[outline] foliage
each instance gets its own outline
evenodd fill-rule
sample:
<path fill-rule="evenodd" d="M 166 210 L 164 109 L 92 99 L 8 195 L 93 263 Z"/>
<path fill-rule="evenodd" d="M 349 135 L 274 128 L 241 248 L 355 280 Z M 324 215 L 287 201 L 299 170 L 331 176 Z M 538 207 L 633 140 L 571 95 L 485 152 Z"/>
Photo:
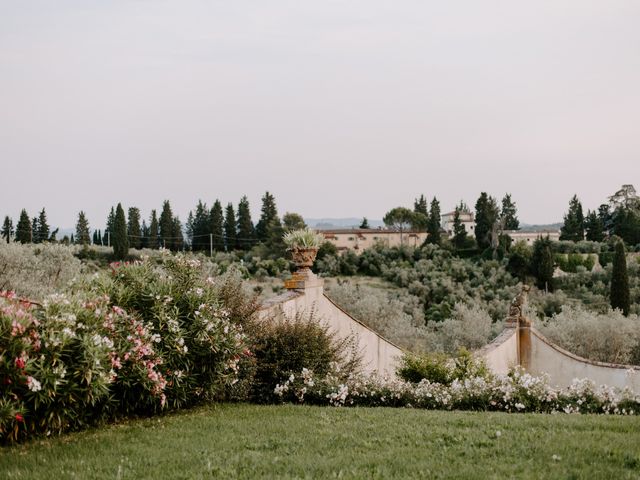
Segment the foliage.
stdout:
<path fill-rule="evenodd" d="M 428 233 L 426 241 L 428 243 L 439 245 L 441 244 L 441 214 L 439 201 L 434 196 L 430 205 L 430 210 L 427 223 L 427 233 Z"/>
<path fill-rule="evenodd" d="M 553 291 L 554 287 L 553 277 L 554 269 L 554 261 L 552 253 L 552 243 L 548 237 L 544 238 L 539 238 L 534 242 L 531 260 L 531 272 L 536 280 L 536 285 L 539 289 L 547 291 Z"/>
<path fill-rule="evenodd" d="M 620 309 L 625 316 L 629 315 L 630 307 L 630 292 L 625 249 L 623 242 L 618 242 L 616 246 L 611 279 L 610 301 L 612 309 Z"/>
<path fill-rule="evenodd" d="M 601 217 L 596 211 L 589 210 L 585 218 L 585 222 L 586 240 L 596 242 L 602 242 L 605 237 L 605 228 L 604 223 Z"/>
<path fill-rule="evenodd" d="M 140 210 L 136 207 L 130 207 L 128 211 L 127 236 L 128 235 L 130 248 L 140 249 L 142 242 L 142 234 L 140 220 Z"/>
<path fill-rule="evenodd" d="M 476 242 L 481 251 L 491 246 L 491 237 L 494 226 L 498 220 L 499 216 L 498 204 L 494 198 L 489 196 L 486 192 L 482 192 L 475 205 L 475 220 L 476 224 L 475 229 Z"/>
<path fill-rule="evenodd" d="M 83 269 L 81 261 L 74 257 L 75 248 L 57 244 L 23 245 L 16 243 L 7 244 L 0 241 L 0 290 L 7 290 L 14 291 L 20 296 L 40 301 L 50 294 L 64 290 L 72 280 L 80 275 Z"/>
<path fill-rule="evenodd" d="M 49 297 L 41 305 L 22 302 L 9 293 L 0 302 L 0 381 L 12 387 L 0 393 L 0 434 L 6 440 L 17 440 L 36 433 L 56 433 L 128 414 L 151 414 L 166 407 L 179 408 L 239 394 L 238 380 L 250 381 L 246 374 L 240 375 L 241 368 L 249 370 L 253 362 L 244 331 L 250 324 L 257 307 L 243 292 L 237 275 L 233 271 L 217 280 L 204 277 L 200 262 L 182 256 L 166 256 L 160 264 L 147 260 L 133 264 L 113 264 L 111 278 L 99 277 L 76 284 L 77 294 L 71 298 L 60 295 Z"/>
<path fill-rule="evenodd" d="M 320 322 L 314 311 L 304 313 L 297 313 L 294 318 L 278 317 L 268 319 L 254 326 L 252 333 L 256 363 L 256 370 L 250 398 L 259 402 L 270 402 L 275 399 L 273 390 L 275 385 L 283 382 L 293 374 L 305 370 L 311 371 L 320 376 L 327 374 L 333 366 L 341 371 L 344 377 L 357 373 L 361 364 L 361 358 L 357 349 L 357 341 L 353 336 L 340 340 L 329 326 Z"/>
<path fill-rule="evenodd" d="M 249 250 L 254 242 L 255 236 L 255 229 L 252 221 L 249 203 L 247 197 L 243 195 L 238 205 L 237 217 L 238 243 L 239 247 L 243 250 Z"/>
<path fill-rule="evenodd" d="M 116 259 L 123 260 L 128 256 L 129 244 L 127 233 L 127 228 L 125 214 L 122 205 L 118 202 L 116 209 L 113 230 L 113 236 L 112 241 L 114 252 L 114 256 Z"/>
<path fill-rule="evenodd" d="M 19 220 L 16 226 L 16 234 L 15 241 L 23 244 L 32 242 L 32 228 L 30 220 L 28 215 L 25 209 L 22 209 L 20 215 Z"/>
<path fill-rule="evenodd" d="M 5 217 L 0 235 L 1 238 L 5 239 L 6 243 L 10 243 L 12 239 L 14 233 L 13 222 L 9 216 L 5 216 Z"/>
<path fill-rule="evenodd" d="M 227 250 L 233 250 L 237 248 L 237 228 L 235 212 L 232 203 L 228 203 L 226 208 L 224 225 L 225 243 Z"/>
<path fill-rule="evenodd" d="M 314 230 L 307 228 L 289 231 L 283 235 L 284 244 L 290 249 L 299 248 L 316 248 L 323 244 L 325 240 L 323 235 L 316 233 Z"/>
<path fill-rule="evenodd" d="M 303 218 L 300 214 L 292 212 L 286 212 L 283 216 L 282 220 L 285 233 L 296 230 L 306 229 L 307 226 Z"/>
<path fill-rule="evenodd" d="M 528 246 L 526 242 L 521 240 L 517 242 L 510 248 L 507 269 L 514 277 L 517 277 L 520 281 L 525 282 L 526 279 L 530 272 L 530 268 L 532 255 L 532 249 Z"/>
<path fill-rule="evenodd" d="M 284 384 L 277 385 L 274 390 L 283 400 L 300 403 L 341 406 L 381 406 L 452 410 L 453 409 L 491 411 L 553 413 L 590 413 L 636 415 L 640 414 L 640 397 L 627 389 L 620 390 L 604 386 L 596 386 L 592 381 L 575 379 L 569 387 L 562 389 L 551 388 L 547 376 L 536 377 L 517 369 L 512 370 L 506 375 L 485 375 L 482 366 L 475 366 L 460 374 L 461 378 L 454 379 L 449 385 L 424 379 L 417 384 L 408 381 L 360 375 L 350 377 L 346 381 L 331 374 L 318 378 L 309 372 L 291 376 Z"/>
<path fill-rule="evenodd" d="M 90 232 L 89 223 L 83 210 L 78 213 L 78 219 L 76 225 L 76 229 L 75 240 L 77 244 L 82 245 L 90 245 Z"/>
<path fill-rule="evenodd" d="M 387 227 L 398 230 L 401 234 L 410 227 L 415 226 L 417 223 L 424 222 L 423 218 L 418 216 L 418 214 L 405 207 L 396 207 L 387 212 L 383 218 L 383 221 Z"/>
<path fill-rule="evenodd" d="M 560 313 L 556 314 L 538 326 L 543 334 L 567 350 L 582 357 L 598 361 L 622 364 L 640 364 L 640 318 L 636 315 L 625 316 L 618 310 L 601 313 L 591 312 L 579 307 L 565 306 Z"/>
<path fill-rule="evenodd" d="M 439 353 L 434 353 L 419 355 L 407 354 L 402 357 L 397 373 L 400 378 L 411 383 L 419 383 L 424 380 L 433 383 L 448 385 L 457 380 L 462 381 L 471 378 L 479 378 L 489 379 L 491 375 L 483 360 L 474 358 L 468 350 L 461 348 L 455 357 Z"/>
<path fill-rule="evenodd" d="M 517 210 L 516 206 L 511 197 L 511 194 L 506 194 L 502 200 L 500 216 L 503 228 L 507 230 L 519 230 L 519 221 L 517 217 Z"/>
<path fill-rule="evenodd" d="M 579 241 L 584 240 L 585 221 L 581 203 L 576 195 L 574 195 L 569 202 L 569 209 L 564 218 L 564 223 L 561 229 L 560 239 L 563 240 Z"/>

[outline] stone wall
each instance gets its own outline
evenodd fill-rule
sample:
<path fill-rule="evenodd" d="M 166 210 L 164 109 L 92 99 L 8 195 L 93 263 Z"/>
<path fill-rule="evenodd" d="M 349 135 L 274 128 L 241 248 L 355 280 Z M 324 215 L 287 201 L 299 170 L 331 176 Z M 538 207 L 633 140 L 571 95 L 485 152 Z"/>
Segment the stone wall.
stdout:
<path fill-rule="evenodd" d="M 324 293 L 322 279 L 312 278 L 301 283 L 298 288 L 292 289 L 281 295 L 264 303 L 260 311 L 260 317 L 264 319 L 273 315 L 283 314 L 291 319 L 298 313 L 309 313 L 313 311 L 318 320 L 327 324 L 335 331 L 340 338 L 345 338 L 351 335 L 355 335 L 363 358 L 363 370 L 368 373 L 374 373 L 380 375 L 394 375 L 403 351 L 398 347 L 387 340 L 361 322 L 353 318 L 327 297 Z"/>

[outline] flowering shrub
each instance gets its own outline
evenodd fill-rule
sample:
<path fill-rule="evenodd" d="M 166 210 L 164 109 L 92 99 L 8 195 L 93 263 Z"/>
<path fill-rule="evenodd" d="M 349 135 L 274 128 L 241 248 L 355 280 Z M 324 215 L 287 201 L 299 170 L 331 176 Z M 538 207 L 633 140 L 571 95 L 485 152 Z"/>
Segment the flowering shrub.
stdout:
<path fill-rule="evenodd" d="M 290 376 L 285 382 L 276 385 L 274 392 L 282 401 L 337 406 L 383 406 L 451 410 L 464 410 L 553 413 L 592 413 L 634 415 L 640 414 L 640 397 L 629 390 L 619 390 L 604 386 L 598 388 L 590 380 L 575 380 L 571 386 L 565 389 L 555 389 L 550 386 L 546 377 L 535 377 L 516 369 L 505 375 L 460 378 L 452 381 L 449 386 L 424 379 L 417 384 L 397 379 L 370 377 L 358 375 L 345 379 L 332 374 L 320 378 L 304 368 L 299 374 Z"/>
<path fill-rule="evenodd" d="M 163 392 L 169 407 L 178 408 L 217 398 L 238 381 L 241 362 L 248 361 L 250 354 L 246 337 L 238 315 L 252 315 L 251 307 L 243 309 L 242 305 L 234 304 L 230 310 L 219 299 L 220 290 L 213 278 L 203 276 L 201 262 L 193 257 L 166 254 L 158 265 L 146 259 L 135 263 L 111 264 L 111 278 L 98 280 L 91 288 L 109 297 L 111 305 L 117 306 L 139 318 L 135 331 L 144 338 L 150 338 L 153 350 L 161 360 L 161 364 L 150 360 L 154 367 L 158 367 L 159 376 L 156 381 L 164 385 Z M 145 404 L 135 406 L 134 410 L 145 408 Z"/>
<path fill-rule="evenodd" d="M 52 434 L 133 413 L 150 414 L 168 407 L 176 408 L 219 397 L 238 381 L 243 364 L 253 362 L 239 318 L 252 315 L 252 304 L 235 298 L 226 309 L 220 299 L 239 292 L 230 276 L 219 285 L 211 278 L 201 278 L 198 262 L 180 256 L 168 258 L 160 265 L 143 262 L 113 266 L 112 278 L 76 284 L 78 290 L 74 296 L 52 295 L 39 304 L 21 300 L 12 293 L 0 291 L 0 441 L 17 441 L 33 434 Z"/>
<path fill-rule="evenodd" d="M 94 419 L 95 413 L 108 398 L 110 384 L 113 380 L 111 360 L 113 353 L 113 342 L 103 334 L 101 319 L 95 317 L 94 312 L 78 302 L 72 302 L 61 296 L 53 297 L 41 306 L 16 299 L 15 294 L 3 292 L 0 297 L 0 381 L 3 387 L 0 397 L 0 439 L 17 440 L 31 433 L 38 432 L 50 434 L 85 425 Z"/>

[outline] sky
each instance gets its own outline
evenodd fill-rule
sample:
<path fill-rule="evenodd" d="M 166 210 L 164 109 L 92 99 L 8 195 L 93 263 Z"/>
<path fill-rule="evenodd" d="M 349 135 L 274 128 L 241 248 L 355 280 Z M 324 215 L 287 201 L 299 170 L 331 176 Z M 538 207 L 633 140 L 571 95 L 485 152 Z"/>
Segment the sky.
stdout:
<path fill-rule="evenodd" d="M 23 207 L 33 216 L 44 206 L 51 224 L 65 228 L 75 226 L 78 210 L 85 210 L 93 227 L 102 228 L 111 205 L 138 206 L 145 218 L 167 198 L 183 220 L 200 198 L 210 206 L 216 198 L 236 204 L 243 194 L 248 196 L 256 222 L 262 195 L 267 190 L 275 195 L 280 213 L 291 211 L 310 217 L 366 217 L 379 220 L 392 206 L 411 206 L 418 195 L 437 196 L 446 212 L 462 199 L 472 206 L 483 190 L 499 199 L 511 192 L 523 223 L 560 222 L 572 195 L 577 193 L 585 209 L 595 209 L 624 184 L 640 184 L 640 2 L 633 0 L 451 0 L 195 1 L 0 0 L 0 214 L 17 218 Z"/>

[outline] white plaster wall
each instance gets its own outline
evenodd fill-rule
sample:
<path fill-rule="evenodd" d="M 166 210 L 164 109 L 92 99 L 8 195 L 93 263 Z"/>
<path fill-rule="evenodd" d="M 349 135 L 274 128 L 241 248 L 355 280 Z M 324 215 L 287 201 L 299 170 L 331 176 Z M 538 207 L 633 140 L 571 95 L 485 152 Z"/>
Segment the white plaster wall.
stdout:
<path fill-rule="evenodd" d="M 494 341 L 475 353 L 477 357 L 482 358 L 490 369 L 492 371 L 497 374 L 506 374 L 510 369 L 518 364 L 517 351 L 517 337 L 515 328 L 506 328 Z"/>
<path fill-rule="evenodd" d="M 262 319 L 279 312 L 289 317 L 295 316 L 296 312 L 309 312 L 314 309 L 318 320 L 327 323 L 337 334 L 340 339 L 352 335 L 356 336 L 363 359 L 363 370 L 367 373 L 376 373 L 380 375 L 394 375 L 403 351 L 360 322 L 350 316 L 323 294 L 322 287 L 306 288 L 303 292 L 288 292 L 281 297 L 265 304 L 259 314 Z"/>
<path fill-rule="evenodd" d="M 532 329 L 531 342 L 531 364 L 528 372 L 533 375 L 548 374 L 552 385 L 558 387 L 567 387 L 576 378 L 580 379 L 587 378 L 593 381 L 598 385 L 606 385 L 620 388 L 629 387 L 636 393 L 640 393 L 640 367 L 623 366 L 590 361 L 579 357 L 554 345 L 543 337 L 537 330 Z"/>

